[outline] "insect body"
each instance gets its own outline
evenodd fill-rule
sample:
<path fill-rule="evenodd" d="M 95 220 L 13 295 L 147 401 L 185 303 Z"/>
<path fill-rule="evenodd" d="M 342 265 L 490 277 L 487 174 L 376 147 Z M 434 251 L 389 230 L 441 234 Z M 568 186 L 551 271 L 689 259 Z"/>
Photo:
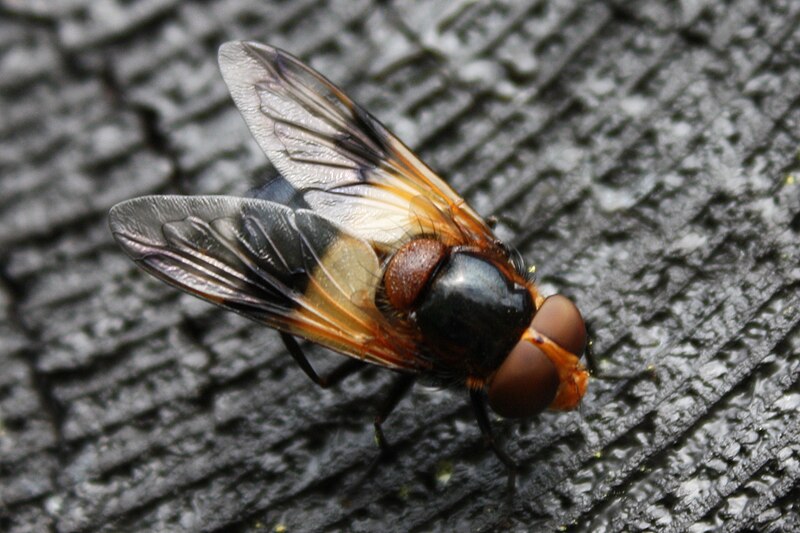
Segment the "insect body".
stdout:
<path fill-rule="evenodd" d="M 119 203 L 110 211 L 110 226 L 115 239 L 140 267 L 174 286 L 281 331 L 290 353 L 314 381 L 324 386 L 347 373 L 343 370 L 328 379 L 318 377 L 292 336 L 300 336 L 361 361 L 394 369 L 405 376 L 375 424 L 381 438 L 380 424 L 415 377 L 468 387 L 481 430 L 501 460 L 511 467 L 514 463 L 494 442 L 485 408 L 486 398 L 495 412 L 508 417 L 528 417 L 546 408 L 573 409 L 585 392 L 589 376 L 579 362 L 586 340 L 584 322 L 573 303 L 562 296 L 542 297 L 519 260 L 497 239 L 483 220 L 444 182 L 375 119 L 319 74 L 285 52 L 253 42 L 230 42 L 219 49 L 221 73 L 250 130 L 281 176 L 243 196 L 148 196 Z"/>

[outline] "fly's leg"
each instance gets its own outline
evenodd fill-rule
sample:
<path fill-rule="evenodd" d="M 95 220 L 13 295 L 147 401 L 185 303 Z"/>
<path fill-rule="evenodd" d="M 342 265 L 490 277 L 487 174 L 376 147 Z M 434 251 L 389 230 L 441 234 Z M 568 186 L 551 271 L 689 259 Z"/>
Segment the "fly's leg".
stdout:
<path fill-rule="evenodd" d="M 594 351 L 593 341 L 594 335 L 590 326 L 587 322 L 585 325 L 588 341 L 584 352 L 584 356 L 586 360 L 586 365 L 591 375 L 597 375 L 599 371 L 597 360 Z"/>
<path fill-rule="evenodd" d="M 470 389 L 470 398 L 474 413 L 485 443 L 495 454 L 498 458 L 506 467 L 508 471 L 508 488 L 510 492 L 514 490 L 518 465 L 497 442 L 495 439 L 490 421 L 487 413 L 485 396 L 482 390 L 478 389 Z"/>
<path fill-rule="evenodd" d="M 295 338 L 287 333 L 280 332 L 281 337 L 287 349 L 303 371 L 307 374 L 310 379 L 322 388 L 328 388 L 338 383 L 348 376 L 363 368 L 367 363 L 354 359 L 348 359 L 334 369 L 326 376 L 320 377 L 309 362 Z M 391 452 L 391 448 L 386 439 L 381 426 L 412 386 L 415 380 L 415 376 L 410 374 L 403 374 L 392 383 L 390 390 L 380 406 L 374 419 L 375 437 L 383 455 L 387 455 Z"/>
<path fill-rule="evenodd" d="M 415 375 L 403 374 L 395 379 L 387 395 L 380 406 L 374 420 L 375 438 L 380 448 L 380 453 L 372 460 L 367 468 L 364 472 L 346 492 L 353 493 L 362 486 L 372 475 L 380 464 L 393 458 L 393 451 L 386 439 L 382 429 L 382 425 L 394 409 L 413 385 L 415 380 Z"/>
<path fill-rule="evenodd" d="M 296 339 L 292 336 L 284 332 L 280 332 L 281 338 L 287 349 L 293 358 L 308 377 L 321 388 L 326 389 L 337 384 L 350 375 L 365 367 L 367 363 L 354 359 L 348 358 L 342 363 L 331 371 L 327 376 L 320 377 L 309 362 Z"/>
<path fill-rule="evenodd" d="M 415 381 L 415 375 L 404 374 L 395 379 L 388 393 L 380 407 L 374 419 L 375 437 L 378 444 L 381 449 L 381 455 L 386 456 L 391 454 L 391 447 L 386 439 L 382 429 L 382 425 L 386 420 L 394 409 L 413 385 Z"/>

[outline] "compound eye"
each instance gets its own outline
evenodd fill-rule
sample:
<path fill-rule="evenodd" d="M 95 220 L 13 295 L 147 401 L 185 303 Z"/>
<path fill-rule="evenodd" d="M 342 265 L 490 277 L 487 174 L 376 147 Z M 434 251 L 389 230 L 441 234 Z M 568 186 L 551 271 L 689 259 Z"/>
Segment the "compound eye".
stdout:
<path fill-rule="evenodd" d="M 520 341 L 514 348 L 500 366 L 490 382 L 488 390 L 488 400 L 492 409 L 502 416 L 509 418 L 519 418 L 532 416 L 546 409 L 553 402 L 560 384 L 558 369 L 539 347 L 528 341 Z M 571 300 L 561 295 L 555 295 L 546 299 L 532 320 L 531 327 L 563 348 L 579 357 L 584 351 L 587 337 L 585 324 L 579 311 Z"/>
<path fill-rule="evenodd" d="M 554 365 L 542 350 L 528 341 L 520 341 L 503 362 L 493 377 L 488 389 L 488 401 L 491 408 L 502 417 L 517 418 L 530 417 L 546 409 L 554 399 L 559 386 L 558 373 Z"/>
<path fill-rule="evenodd" d="M 547 298 L 537 312 L 532 321 L 531 327 L 544 335 L 563 348 L 579 357 L 583 354 L 586 344 L 587 335 L 584 321 L 579 311 L 573 302 L 565 296 L 556 294 Z"/>

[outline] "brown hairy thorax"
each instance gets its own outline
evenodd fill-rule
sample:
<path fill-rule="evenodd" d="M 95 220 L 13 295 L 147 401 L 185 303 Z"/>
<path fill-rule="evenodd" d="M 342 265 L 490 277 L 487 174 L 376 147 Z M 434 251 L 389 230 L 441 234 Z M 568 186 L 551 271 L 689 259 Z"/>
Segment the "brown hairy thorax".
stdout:
<path fill-rule="evenodd" d="M 384 284 L 386 291 L 386 296 L 393 308 L 402 312 L 411 310 L 439 264 L 447 253 L 447 246 L 436 239 L 428 238 L 419 238 L 411 241 L 402 246 L 391 258 L 386 268 L 384 276 Z"/>

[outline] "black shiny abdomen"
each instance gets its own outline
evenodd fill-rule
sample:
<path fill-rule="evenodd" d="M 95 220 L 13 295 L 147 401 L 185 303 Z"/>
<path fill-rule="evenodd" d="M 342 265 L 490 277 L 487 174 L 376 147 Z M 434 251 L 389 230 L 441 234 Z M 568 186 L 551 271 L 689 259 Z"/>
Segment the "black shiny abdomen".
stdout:
<path fill-rule="evenodd" d="M 468 252 L 456 252 L 443 262 L 430 283 L 427 293 L 421 300 L 415 314 L 416 321 L 426 339 L 432 344 L 448 359 L 461 358 L 465 370 L 473 375 L 485 375 L 497 368 L 517 342 L 523 332 L 531 323 L 535 310 L 530 293 L 527 288 L 513 282 L 503 272 L 490 262 Z"/>

